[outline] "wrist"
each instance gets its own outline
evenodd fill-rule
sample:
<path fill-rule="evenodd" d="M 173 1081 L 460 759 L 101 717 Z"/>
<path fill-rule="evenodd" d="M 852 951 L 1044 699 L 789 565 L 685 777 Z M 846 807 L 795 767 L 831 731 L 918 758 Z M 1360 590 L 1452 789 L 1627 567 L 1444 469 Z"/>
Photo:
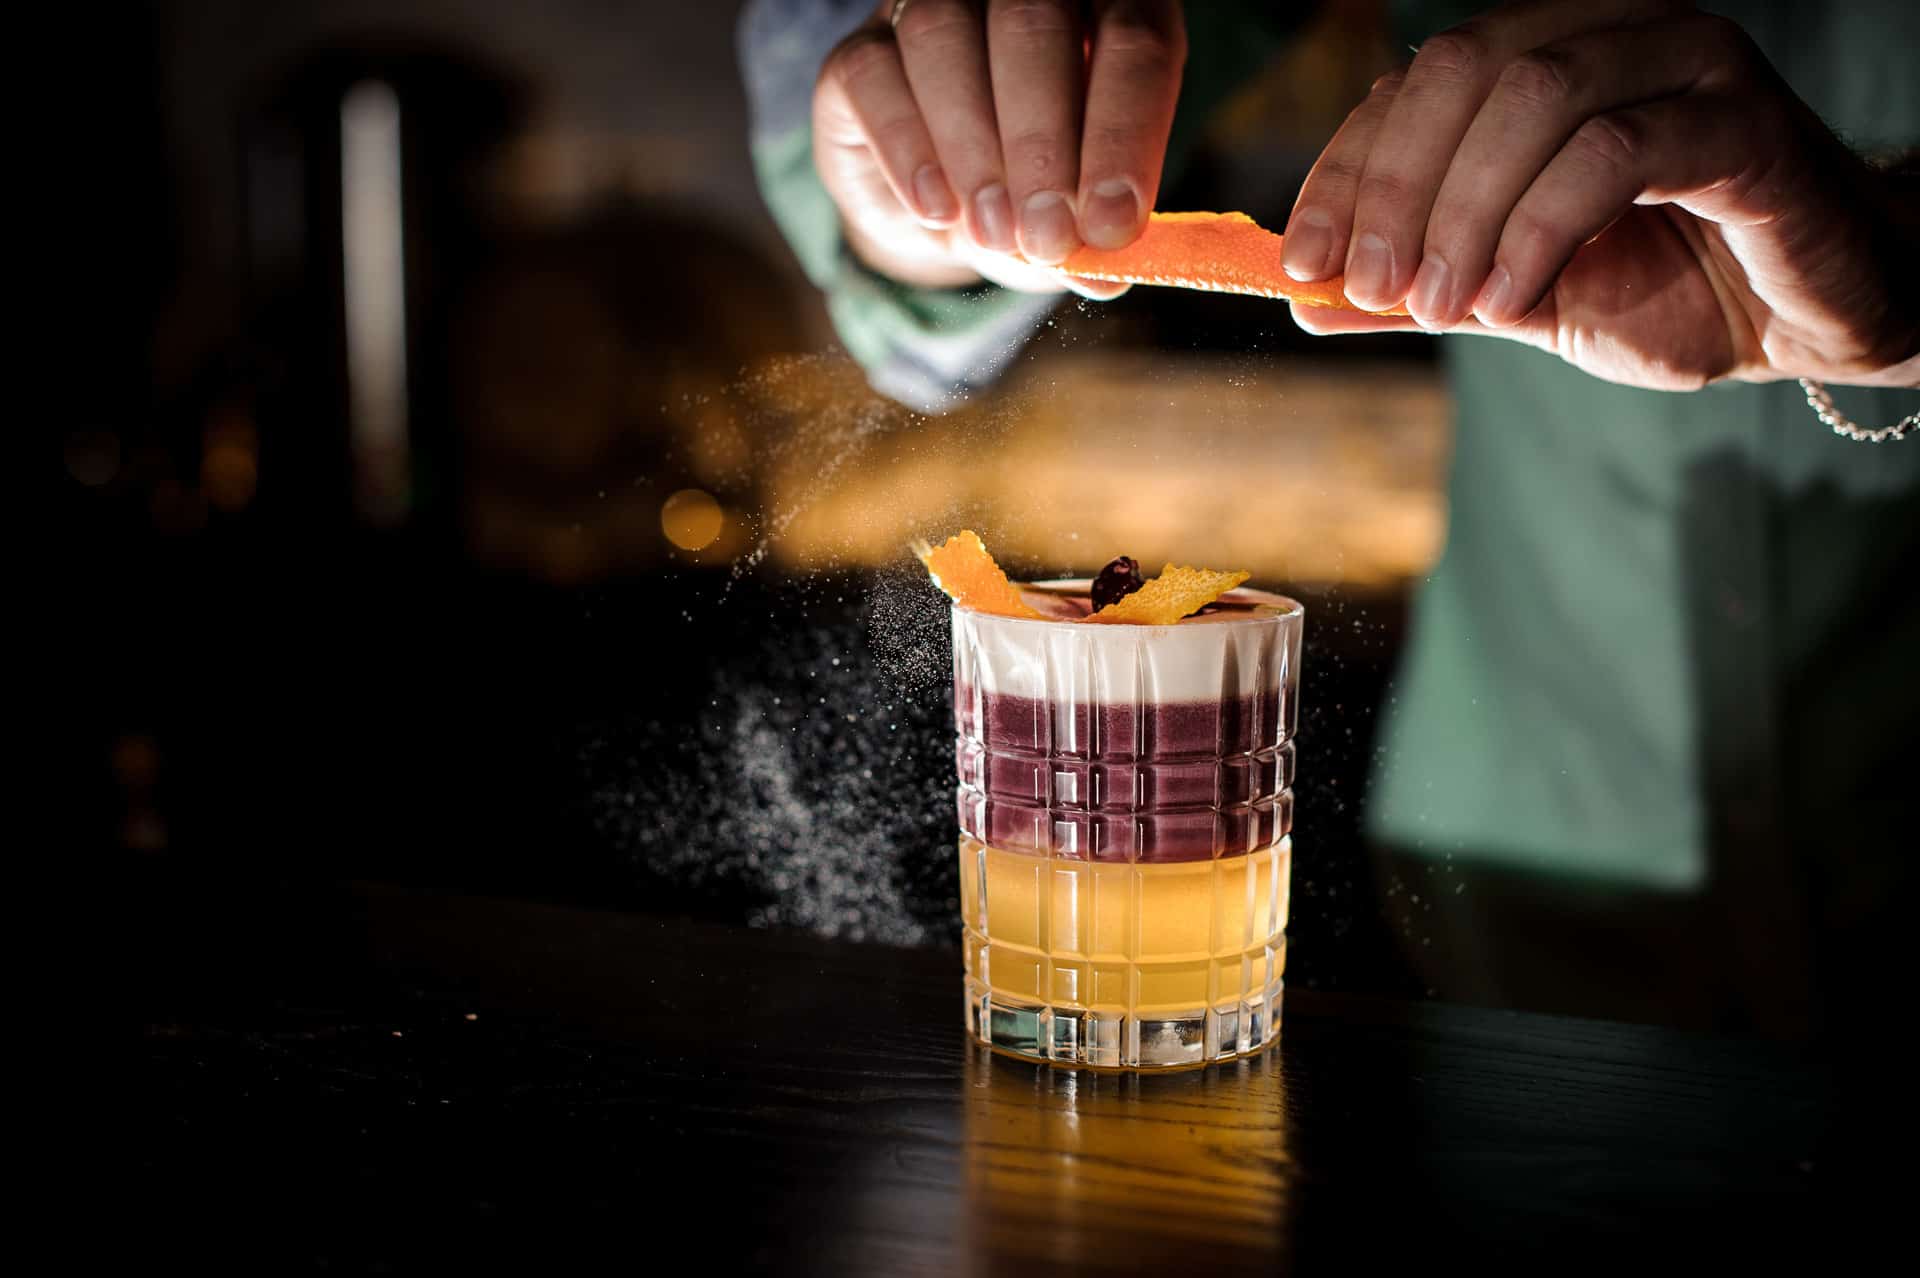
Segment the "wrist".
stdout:
<path fill-rule="evenodd" d="M 1920 241 L 1920 147 L 1871 158 L 1870 163 L 1877 191 L 1896 322 L 1896 335 L 1891 352 L 1891 362 L 1874 384 L 1911 387 L 1920 386 L 1920 255 L 1912 250 Z"/>
<path fill-rule="evenodd" d="M 1891 348 L 1891 361 L 1870 384 L 1874 386 L 1920 386 L 1920 162 L 1908 174 L 1890 175 L 1884 204 L 1887 229 L 1887 255 L 1895 321 L 1895 339 Z"/>
<path fill-rule="evenodd" d="M 1843 167 L 1827 177 L 1845 196 L 1851 229 L 1837 233 L 1844 240 L 1851 239 L 1864 270 L 1848 305 L 1852 341 L 1826 349 L 1800 370 L 1776 369 L 1780 375 L 1809 377 L 1834 384 L 1884 388 L 1920 386 L 1920 259 L 1910 247 L 1920 241 L 1920 149 L 1865 156 L 1842 147 Z"/>

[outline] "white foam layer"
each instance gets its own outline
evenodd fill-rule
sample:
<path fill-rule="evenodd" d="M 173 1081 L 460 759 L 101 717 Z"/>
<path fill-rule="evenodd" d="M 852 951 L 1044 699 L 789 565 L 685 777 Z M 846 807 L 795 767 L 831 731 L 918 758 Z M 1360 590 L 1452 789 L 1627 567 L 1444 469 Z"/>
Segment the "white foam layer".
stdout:
<path fill-rule="evenodd" d="M 953 609 L 956 680 L 961 684 L 997 695 L 1091 704 L 1211 701 L 1276 693 L 1297 676 L 1304 613 L 1296 601 L 1262 591 L 1240 588 L 1221 598 L 1226 608 L 1168 626 L 1092 624 L 1067 619 L 1073 611 L 1060 603 L 1062 594 L 1086 593 L 1088 580 L 1038 582 L 1024 593 L 1033 606 L 1061 619 L 1032 620 Z"/>

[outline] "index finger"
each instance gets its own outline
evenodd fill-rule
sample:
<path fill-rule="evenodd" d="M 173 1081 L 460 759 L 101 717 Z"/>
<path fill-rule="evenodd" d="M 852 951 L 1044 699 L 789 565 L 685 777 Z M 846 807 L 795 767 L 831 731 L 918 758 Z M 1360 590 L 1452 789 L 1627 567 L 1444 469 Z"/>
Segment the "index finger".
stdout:
<path fill-rule="evenodd" d="M 1417 53 L 1368 154 L 1353 208 L 1346 273 L 1348 297 L 1367 310 L 1380 310 L 1404 300 L 1420 263 L 1423 238 L 1432 205 L 1455 152 L 1506 63 L 1526 50 L 1590 30 L 1653 18 L 1672 7 L 1666 0 L 1535 0 L 1500 9 L 1428 39 Z"/>
<path fill-rule="evenodd" d="M 1080 245 L 1074 208 L 1082 117 L 1085 59 L 1078 4 L 1060 0 L 991 0 L 988 11 L 989 63 L 1006 176 L 1016 220 L 1016 239 L 1021 253 L 1030 260 L 1047 266 L 1061 261 Z"/>
<path fill-rule="evenodd" d="M 1095 6 L 1090 69 L 1080 159 L 1079 228 L 1084 241 L 1098 248 L 1119 249 L 1137 238 L 1156 199 L 1166 145 L 1178 96 L 1186 53 L 1185 27 L 1179 5 L 1171 0 L 1106 0 Z"/>

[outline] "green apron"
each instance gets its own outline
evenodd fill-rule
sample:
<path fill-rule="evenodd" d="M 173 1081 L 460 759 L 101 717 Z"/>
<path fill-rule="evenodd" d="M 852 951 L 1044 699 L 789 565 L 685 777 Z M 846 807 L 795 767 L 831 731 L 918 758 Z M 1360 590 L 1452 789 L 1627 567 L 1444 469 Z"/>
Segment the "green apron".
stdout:
<path fill-rule="evenodd" d="M 1920 677 L 1905 664 L 1920 653 L 1920 446 L 1842 441 L 1817 423 L 1794 383 L 1719 386 L 1688 395 L 1632 390 L 1594 380 L 1546 354 L 1494 339 L 1453 337 L 1442 343 L 1458 406 L 1446 552 L 1418 596 L 1413 633 L 1389 712 L 1369 820 L 1374 833 L 1408 849 L 1683 891 L 1712 875 L 1712 847 L 1726 836 L 1782 838 L 1799 847 L 1848 845 L 1843 861 L 1890 855 L 1913 842 L 1895 824 L 1895 762 L 1920 720 Z M 1920 5 L 1861 5 L 1818 16 L 1763 5 L 1729 8 L 1801 96 L 1856 145 L 1868 150 L 1920 143 L 1920 81 L 1909 63 L 1920 42 Z M 1840 390 L 1835 394 L 1857 420 L 1880 426 L 1913 409 L 1920 392 Z"/>

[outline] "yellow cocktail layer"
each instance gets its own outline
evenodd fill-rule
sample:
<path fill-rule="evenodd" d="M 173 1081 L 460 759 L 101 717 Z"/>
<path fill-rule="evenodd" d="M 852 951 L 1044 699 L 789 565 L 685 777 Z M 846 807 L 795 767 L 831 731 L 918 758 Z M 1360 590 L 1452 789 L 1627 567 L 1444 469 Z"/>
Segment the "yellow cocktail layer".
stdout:
<path fill-rule="evenodd" d="M 1141 1015 L 1167 1014 L 1230 1005 L 1264 996 L 1284 968 L 1291 839 L 1253 854 L 1183 863 L 1106 863 L 1005 851 L 962 837 L 959 848 L 966 970 L 997 995 L 1038 1003 Z"/>

